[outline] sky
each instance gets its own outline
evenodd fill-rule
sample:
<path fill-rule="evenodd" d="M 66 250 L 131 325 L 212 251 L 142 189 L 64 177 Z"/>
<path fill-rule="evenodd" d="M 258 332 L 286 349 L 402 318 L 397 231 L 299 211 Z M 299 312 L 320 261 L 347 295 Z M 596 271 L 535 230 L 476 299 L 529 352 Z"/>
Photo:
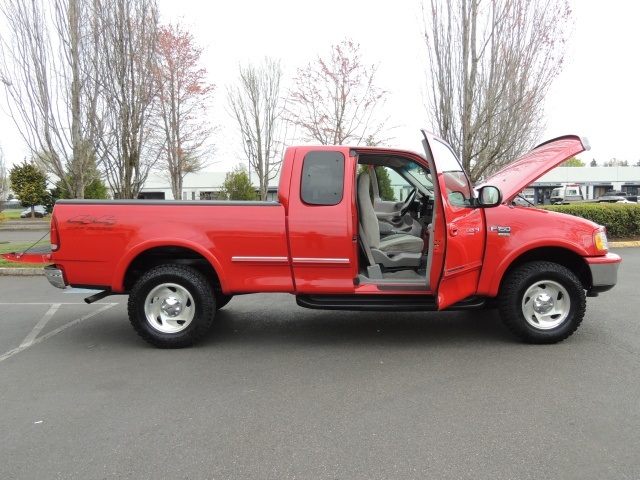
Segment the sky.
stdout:
<path fill-rule="evenodd" d="M 420 151 L 420 128 L 431 126 L 424 103 L 426 51 L 421 38 L 421 0 L 398 0 L 391 2 L 364 0 L 324 0 L 320 2 L 305 2 L 286 0 L 248 0 L 231 2 L 192 0 L 158 0 L 163 22 L 179 22 L 193 34 L 197 43 L 204 48 L 202 63 L 208 72 L 210 82 L 216 86 L 210 121 L 218 125 L 216 162 L 207 168 L 211 171 L 228 171 L 236 164 L 246 162 L 242 155 L 234 123 L 226 111 L 226 87 L 237 78 L 238 64 L 258 63 L 265 57 L 280 59 L 285 71 L 285 80 L 294 76 L 296 69 L 329 52 L 330 46 L 348 37 L 359 43 L 365 63 L 378 65 L 377 85 L 390 92 L 382 116 L 390 116 L 388 124 L 394 126 L 392 146 Z M 592 149 L 579 157 L 588 164 L 594 157 L 600 164 L 613 158 L 634 163 L 640 159 L 640 146 L 636 140 L 640 127 L 640 32 L 636 24 L 640 14 L 640 3 L 633 0 L 570 0 L 573 13 L 574 25 L 565 57 L 565 68 L 548 93 L 546 101 L 547 130 L 539 142 L 567 133 L 588 137 Z M 9 117 L 0 110 L 0 145 L 9 164 L 19 162 L 29 154 Z"/>

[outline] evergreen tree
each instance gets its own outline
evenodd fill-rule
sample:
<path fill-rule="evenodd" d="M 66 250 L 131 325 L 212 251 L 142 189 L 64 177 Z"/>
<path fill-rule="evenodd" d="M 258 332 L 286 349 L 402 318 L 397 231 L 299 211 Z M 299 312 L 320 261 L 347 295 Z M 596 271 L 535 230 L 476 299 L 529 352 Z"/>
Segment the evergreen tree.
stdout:
<path fill-rule="evenodd" d="M 47 181 L 45 173 L 38 168 L 35 164 L 24 161 L 21 165 L 17 165 L 12 168 L 10 172 L 10 179 L 11 187 L 16 194 L 20 199 L 24 207 L 31 207 L 31 216 L 34 217 L 34 206 L 36 205 L 49 203 L 49 194 L 46 188 Z"/>
<path fill-rule="evenodd" d="M 378 182 L 378 190 L 380 197 L 383 201 L 396 201 L 395 193 L 391 185 L 391 181 L 386 168 L 379 166 L 375 168 L 375 172 Z M 373 199 L 374 191 L 371 184 L 373 181 L 372 175 L 370 175 L 370 185 L 369 194 L 373 204 Z M 358 175 L 364 172 L 369 173 L 367 166 L 361 165 L 358 170 Z"/>
<path fill-rule="evenodd" d="M 245 168 L 241 165 L 237 165 L 232 171 L 227 173 L 222 187 L 222 191 L 228 200 L 258 200 L 256 189 L 252 186 Z"/>
<path fill-rule="evenodd" d="M 107 188 L 103 181 L 99 178 L 95 178 L 92 182 L 85 186 L 84 199 L 105 199 L 109 198 Z M 50 190 L 53 203 L 58 199 L 70 199 L 74 197 L 66 189 L 62 181 L 57 182 L 55 187 Z"/>
<path fill-rule="evenodd" d="M 391 185 L 391 181 L 386 168 L 384 167 L 375 167 L 376 176 L 378 181 L 378 186 L 380 198 L 385 201 L 393 201 L 397 200 L 393 189 Z"/>

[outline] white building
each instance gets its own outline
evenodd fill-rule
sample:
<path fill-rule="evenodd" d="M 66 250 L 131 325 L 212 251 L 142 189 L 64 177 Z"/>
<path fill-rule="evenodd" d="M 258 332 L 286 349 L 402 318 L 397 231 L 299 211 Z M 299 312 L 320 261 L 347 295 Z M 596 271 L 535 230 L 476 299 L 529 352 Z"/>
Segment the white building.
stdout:
<path fill-rule="evenodd" d="M 637 196 L 640 188 L 640 167 L 635 166 L 621 167 L 557 167 L 540 178 L 530 186 L 528 190 L 533 189 L 534 203 L 548 203 L 552 189 L 569 184 L 578 184 L 582 186 L 587 199 L 594 199 L 611 190 L 623 191 L 629 196 Z"/>
<path fill-rule="evenodd" d="M 183 181 L 182 200 L 216 200 L 221 199 L 221 194 L 222 186 L 225 180 L 226 172 L 198 172 L 186 174 Z M 174 200 L 169 180 L 167 177 L 156 173 L 150 173 L 141 191 L 139 198 L 150 199 Z M 272 180 L 273 186 L 269 186 L 268 200 L 277 201 L 277 183 L 278 179 Z M 257 192 L 259 188 L 252 182 Z"/>

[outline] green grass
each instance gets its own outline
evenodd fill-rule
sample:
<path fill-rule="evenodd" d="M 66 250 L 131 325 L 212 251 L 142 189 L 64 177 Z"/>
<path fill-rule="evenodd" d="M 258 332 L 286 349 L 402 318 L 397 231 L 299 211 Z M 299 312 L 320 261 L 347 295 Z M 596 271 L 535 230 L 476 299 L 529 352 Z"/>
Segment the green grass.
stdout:
<path fill-rule="evenodd" d="M 12 262 L 0 258 L 0 268 L 26 268 L 43 267 L 43 264 L 28 264 Z M 16 244 L 12 245 L 0 244 L 0 253 L 8 253 L 16 251 L 23 251 L 31 246 L 33 244 Z M 49 245 L 49 242 L 40 242 L 35 245 L 38 246 Z"/>
<path fill-rule="evenodd" d="M 20 217 L 21 212 L 25 210 L 24 209 L 16 210 L 11 209 L 13 210 L 5 210 L 1 212 L 8 219 L 19 219 Z"/>

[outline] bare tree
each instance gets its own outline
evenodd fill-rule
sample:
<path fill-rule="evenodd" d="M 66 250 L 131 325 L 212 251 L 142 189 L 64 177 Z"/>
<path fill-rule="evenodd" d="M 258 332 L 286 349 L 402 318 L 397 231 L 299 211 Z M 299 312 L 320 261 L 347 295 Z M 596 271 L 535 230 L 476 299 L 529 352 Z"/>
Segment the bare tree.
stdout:
<path fill-rule="evenodd" d="M 428 108 L 433 115 L 435 129 L 457 149 L 463 164 L 474 181 L 491 173 L 529 149 L 538 138 L 543 128 L 544 99 L 550 85 L 562 69 L 564 51 L 571 14 L 567 0 L 430 0 L 423 5 L 424 37 L 428 52 Z"/>
<path fill-rule="evenodd" d="M 99 48 L 100 55 L 96 57 L 97 81 L 100 87 L 100 97 L 98 101 L 103 110 L 103 115 L 94 119 L 101 121 L 97 127 L 101 132 L 98 141 L 101 163 L 106 173 L 106 178 L 116 198 L 136 198 L 157 158 L 157 151 L 153 152 L 149 145 L 149 116 L 155 93 L 154 63 L 158 29 L 158 11 L 156 0 L 93 0 L 94 41 Z"/>
<path fill-rule="evenodd" d="M 358 144 L 368 137 L 377 137 L 384 127 L 386 119 L 376 124 L 374 114 L 384 102 L 388 93 L 375 85 L 376 65 L 367 66 L 362 63 L 359 45 L 350 40 L 344 40 L 340 44 L 331 46 L 331 55 L 327 60 L 320 57 L 305 67 L 298 68 L 290 98 L 289 117 L 291 122 L 301 129 L 306 139 L 316 141 L 322 144 L 343 144 L 351 142 Z"/>
<path fill-rule="evenodd" d="M 162 136 L 160 144 L 161 152 L 159 164 L 168 175 L 175 200 L 181 198 L 183 181 L 185 174 L 202 170 L 207 161 L 206 156 L 211 153 L 213 147 L 209 143 L 213 130 L 206 118 L 210 97 L 214 87 L 206 82 L 206 70 L 199 65 L 202 49 L 196 46 L 193 36 L 179 25 L 169 25 L 160 29 L 158 38 L 156 72 L 155 74 L 157 95 L 155 123 Z"/>
<path fill-rule="evenodd" d="M 84 197 L 84 187 L 95 179 L 95 156 L 94 147 L 96 135 L 95 126 L 99 123 L 92 118 L 95 114 L 96 83 L 85 81 L 94 74 L 92 59 L 97 55 L 90 31 L 90 17 L 86 2 L 75 0 L 5 0 L 0 7 L 7 29 L 2 33 L 0 43 L 0 79 L 3 83 L 9 111 L 20 133 L 33 154 L 48 171 L 58 177 L 73 196 L 79 198 Z"/>
<path fill-rule="evenodd" d="M 237 122 L 239 126 L 243 152 L 249 160 L 250 168 L 256 172 L 259 180 L 259 188 L 261 200 L 265 201 L 267 197 L 269 181 L 277 177 L 281 164 L 281 152 L 285 135 L 283 117 L 283 101 L 280 94 L 280 84 L 283 72 L 279 61 L 266 58 L 260 66 L 249 65 L 239 67 L 238 83 L 227 88 L 227 97 L 229 112 Z"/>

